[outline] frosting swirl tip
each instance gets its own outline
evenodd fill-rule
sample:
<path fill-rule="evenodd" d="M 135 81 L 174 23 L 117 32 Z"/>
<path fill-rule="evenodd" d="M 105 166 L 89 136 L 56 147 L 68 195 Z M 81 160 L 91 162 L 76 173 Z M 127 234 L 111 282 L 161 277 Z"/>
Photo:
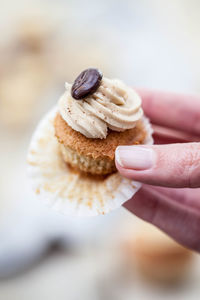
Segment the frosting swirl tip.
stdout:
<path fill-rule="evenodd" d="M 60 113 L 63 119 L 75 130 L 80 132 L 88 138 L 94 138 L 105 139 L 108 133 L 108 129 L 116 131 L 123 131 L 135 127 L 136 123 L 140 120 L 143 114 L 143 111 L 141 107 L 141 99 L 137 93 L 132 88 L 128 87 L 121 81 L 117 79 L 110 79 L 103 77 L 96 91 L 82 99 L 78 101 L 74 99 L 71 94 L 72 85 L 66 82 L 65 87 L 66 91 L 61 97 L 58 104 Z"/>

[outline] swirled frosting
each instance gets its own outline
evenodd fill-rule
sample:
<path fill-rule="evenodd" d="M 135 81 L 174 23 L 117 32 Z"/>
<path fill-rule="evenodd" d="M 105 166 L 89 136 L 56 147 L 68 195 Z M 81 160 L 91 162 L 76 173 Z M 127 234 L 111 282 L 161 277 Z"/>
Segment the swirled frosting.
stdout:
<path fill-rule="evenodd" d="M 75 100 L 71 95 L 71 84 L 65 83 L 66 91 L 61 97 L 58 104 L 59 108 L 59 112 L 68 125 L 88 138 L 98 138 L 102 139 L 106 138 L 109 129 L 120 132 L 134 127 L 143 114 L 143 111 L 141 107 L 141 99 L 137 93 L 133 89 L 126 86 L 122 81 L 115 79 L 108 79 L 104 77 L 101 82 L 101 84 L 95 93 L 81 100 Z"/>

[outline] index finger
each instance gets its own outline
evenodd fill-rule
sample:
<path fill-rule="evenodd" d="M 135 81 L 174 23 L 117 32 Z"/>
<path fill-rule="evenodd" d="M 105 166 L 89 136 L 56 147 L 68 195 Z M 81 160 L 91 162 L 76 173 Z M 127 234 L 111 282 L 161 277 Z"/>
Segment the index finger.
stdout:
<path fill-rule="evenodd" d="M 142 89 L 136 89 L 142 99 L 143 107 L 145 115 L 151 119 L 154 124 L 171 128 L 198 135 L 200 135 L 200 96 L 196 95 L 191 95 L 179 94 L 167 92 L 157 91 Z"/>

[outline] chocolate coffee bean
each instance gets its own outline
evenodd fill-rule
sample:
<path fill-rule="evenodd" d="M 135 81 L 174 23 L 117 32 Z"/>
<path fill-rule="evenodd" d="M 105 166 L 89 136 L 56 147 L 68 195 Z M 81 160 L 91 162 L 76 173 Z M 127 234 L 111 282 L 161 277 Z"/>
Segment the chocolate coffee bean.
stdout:
<path fill-rule="evenodd" d="M 100 85 L 102 78 L 102 74 L 98 69 L 92 68 L 88 68 L 80 73 L 80 74 L 75 80 L 73 84 L 71 89 L 71 93 L 72 97 L 78 100 L 82 99 L 92 94 L 97 90 Z"/>

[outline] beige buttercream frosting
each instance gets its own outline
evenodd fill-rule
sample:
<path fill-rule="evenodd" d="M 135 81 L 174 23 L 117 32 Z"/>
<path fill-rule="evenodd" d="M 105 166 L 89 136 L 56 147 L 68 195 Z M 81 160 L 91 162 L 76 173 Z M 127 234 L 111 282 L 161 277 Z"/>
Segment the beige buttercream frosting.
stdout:
<path fill-rule="evenodd" d="M 102 139 L 107 137 L 108 129 L 120 132 L 134 127 L 143 114 L 143 111 L 141 107 L 141 99 L 137 93 L 133 89 L 126 86 L 122 81 L 115 79 L 110 79 L 103 77 L 100 85 L 96 92 L 82 100 L 76 100 L 71 95 L 71 90 L 72 84 L 65 83 L 66 91 L 61 97 L 58 104 L 59 108 L 59 112 L 68 125 L 88 138 L 98 138 Z"/>

